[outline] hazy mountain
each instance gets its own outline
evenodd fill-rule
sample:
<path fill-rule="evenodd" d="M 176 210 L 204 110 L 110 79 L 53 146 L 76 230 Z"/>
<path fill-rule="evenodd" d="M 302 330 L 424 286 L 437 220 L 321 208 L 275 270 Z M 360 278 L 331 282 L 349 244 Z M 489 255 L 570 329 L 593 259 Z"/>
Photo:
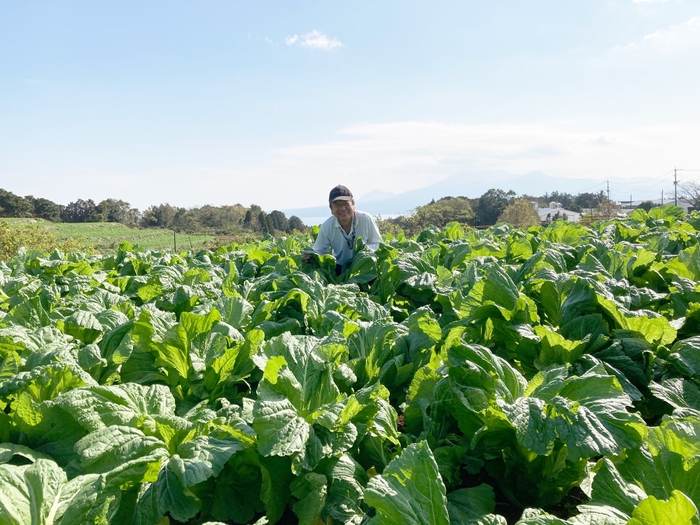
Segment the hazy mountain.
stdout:
<path fill-rule="evenodd" d="M 569 193 L 573 195 L 585 192 L 595 193 L 606 189 L 606 180 L 587 178 L 566 178 L 552 177 L 541 172 L 533 172 L 523 175 L 518 175 L 502 170 L 486 170 L 455 174 L 426 187 L 397 194 L 378 190 L 374 190 L 356 199 L 358 209 L 377 215 L 385 216 L 408 213 L 417 207 L 446 196 L 463 196 L 476 199 L 492 188 L 508 191 L 512 190 L 518 195 L 524 194 L 537 197 L 556 191 Z M 328 205 L 318 207 L 283 210 L 287 216 L 312 217 L 329 216 Z M 610 179 L 610 186 L 627 187 L 635 184 L 639 190 L 640 184 L 645 181 L 634 179 Z"/>
<path fill-rule="evenodd" d="M 366 203 L 368 202 L 380 200 L 386 200 L 394 197 L 398 194 L 392 192 L 388 192 L 380 190 L 372 190 L 372 191 L 358 198 L 358 202 L 361 201 Z"/>

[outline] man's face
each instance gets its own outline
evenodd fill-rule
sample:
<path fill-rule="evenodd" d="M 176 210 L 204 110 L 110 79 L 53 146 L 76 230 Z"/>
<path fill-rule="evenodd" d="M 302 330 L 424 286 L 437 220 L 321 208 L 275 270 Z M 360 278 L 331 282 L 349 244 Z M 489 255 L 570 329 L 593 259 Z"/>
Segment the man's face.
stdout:
<path fill-rule="evenodd" d="M 350 219 L 351 221 L 355 211 L 354 204 L 353 200 L 336 200 L 331 203 L 331 211 L 333 216 L 337 218 L 340 223 L 347 223 Z"/>

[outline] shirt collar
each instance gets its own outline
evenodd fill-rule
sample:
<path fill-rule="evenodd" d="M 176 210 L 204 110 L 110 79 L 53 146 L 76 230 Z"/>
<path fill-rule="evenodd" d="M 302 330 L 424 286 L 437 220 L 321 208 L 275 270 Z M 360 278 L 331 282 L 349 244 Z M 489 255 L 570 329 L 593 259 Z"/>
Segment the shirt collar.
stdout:
<path fill-rule="evenodd" d="M 356 211 L 353 215 L 353 220 L 351 226 L 351 231 L 354 229 L 358 222 L 358 216 Z M 335 227 L 340 228 L 342 231 L 342 227 L 340 224 L 338 220 L 335 216 L 333 216 L 334 222 Z"/>

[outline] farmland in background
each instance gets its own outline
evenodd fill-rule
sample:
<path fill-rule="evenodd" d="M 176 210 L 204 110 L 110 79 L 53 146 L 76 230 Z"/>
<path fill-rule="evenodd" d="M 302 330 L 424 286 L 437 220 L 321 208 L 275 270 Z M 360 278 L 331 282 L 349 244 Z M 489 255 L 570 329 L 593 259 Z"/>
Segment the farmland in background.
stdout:
<path fill-rule="evenodd" d="M 101 222 L 79 223 L 55 223 L 40 219 L 28 219 L 2 218 L 2 220 L 13 226 L 20 226 L 35 225 L 44 228 L 56 237 L 58 241 L 73 239 L 100 252 L 105 252 L 117 249 L 121 242 L 125 241 L 138 246 L 145 250 L 152 249 L 172 249 L 174 245 L 173 231 L 162 229 L 145 229 L 131 228 L 120 223 Z M 175 233 L 175 241 L 178 249 L 191 249 L 214 248 L 226 243 L 227 239 L 217 240 L 216 235 Z"/>

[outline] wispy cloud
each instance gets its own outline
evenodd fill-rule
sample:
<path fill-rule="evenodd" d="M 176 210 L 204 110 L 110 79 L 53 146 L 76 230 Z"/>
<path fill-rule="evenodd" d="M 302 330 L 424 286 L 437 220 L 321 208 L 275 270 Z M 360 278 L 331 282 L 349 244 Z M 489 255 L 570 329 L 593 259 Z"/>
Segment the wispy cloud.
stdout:
<path fill-rule="evenodd" d="M 338 47 L 345 47 L 342 43 L 335 38 L 331 39 L 326 35 L 316 30 L 310 32 L 300 36 L 296 34 L 285 37 L 285 43 L 289 46 L 299 43 L 301 47 L 305 47 L 311 49 L 316 49 L 328 51 Z"/>
<path fill-rule="evenodd" d="M 586 130 L 572 123 L 508 124 L 465 124 L 408 121 L 402 122 L 357 124 L 343 129 L 331 140 L 271 151 L 267 162 L 253 166 L 205 171 L 213 186 L 229 191 L 243 202 L 259 202 L 260 180 L 276 188 L 264 204 L 281 209 L 316 205 L 324 202 L 329 182 L 347 184 L 358 195 L 377 189 L 398 193 L 427 186 L 454 174 L 488 170 L 504 170 L 517 175 L 539 170 L 552 176 L 574 178 L 634 177 L 646 174 L 656 175 L 672 168 L 674 162 L 695 166 L 700 165 L 700 156 L 696 153 L 700 132 L 692 126 L 676 127 L 595 128 Z"/>
<path fill-rule="evenodd" d="M 66 203 L 75 199 L 75 188 L 96 200 L 111 197 L 124 199 L 141 209 L 162 201 L 181 206 L 208 204 L 256 203 L 269 210 L 321 205 L 326 202 L 328 187 L 341 183 L 351 187 L 356 196 L 377 190 L 399 193 L 427 186 L 455 174 L 504 170 L 513 174 L 541 171 L 553 177 L 598 179 L 655 176 L 672 171 L 673 165 L 700 169 L 700 130 L 696 125 L 617 128 L 602 126 L 587 128 L 575 123 L 490 124 L 402 121 L 358 124 L 340 130 L 330 139 L 298 146 L 271 150 L 264 160 L 246 163 L 234 156 L 211 163 L 165 166 L 151 172 L 84 169 L 78 172 L 72 169 L 38 181 L 36 176 L 16 183 L 12 190 L 19 194 L 31 194 L 39 185 L 51 199 Z"/>
<path fill-rule="evenodd" d="M 700 17 L 694 17 L 683 23 L 669 26 L 658 30 L 645 36 L 639 41 L 615 47 L 609 52 L 614 55 L 645 56 L 655 56 L 671 54 L 700 48 Z"/>

